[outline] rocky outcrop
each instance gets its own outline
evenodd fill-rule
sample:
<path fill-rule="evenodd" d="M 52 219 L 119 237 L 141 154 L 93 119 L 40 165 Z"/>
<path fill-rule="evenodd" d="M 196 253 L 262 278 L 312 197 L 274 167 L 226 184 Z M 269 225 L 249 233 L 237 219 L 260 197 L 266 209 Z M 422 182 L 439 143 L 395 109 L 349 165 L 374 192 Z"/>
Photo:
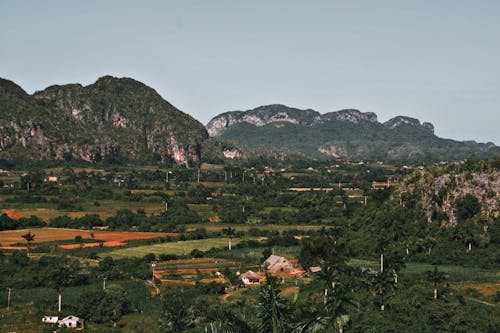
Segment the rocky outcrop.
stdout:
<path fill-rule="evenodd" d="M 417 199 L 420 203 L 427 217 L 428 222 L 431 222 L 436 212 L 444 212 L 448 218 L 443 224 L 445 226 L 454 226 L 458 223 L 456 213 L 456 203 L 458 199 L 464 197 L 468 194 L 472 195 L 478 199 L 481 204 L 481 209 L 482 219 L 486 220 L 492 217 L 497 218 L 500 211 L 500 171 L 496 169 L 481 168 L 485 170 L 481 172 L 469 171 L 462 171 L 450 170 L 453 172 L 441 172 L 434 170 L 420 170 L 412 175 L 408 176 L 401 184 L 397 194 L 400 198 L 400 202 L 404 205 L 407 201 Z"/>
<path fill-rule="evenodd" d="M 247 123 L 259 127 L 272 123 L 281 122 L 310 126 L 318 123 L 321 121 L 321 117 L 320 113 L 312 110 L 303 110 L 292 108 L 278 104 L 263 106 L 247 111 L 234 111 L 221 114 L 211 120 L 206 127 L 208 132 L 211 137 L 215 137 L 219 136 L 228 128 L 236 124 L 243 123 Z"/>
<path fill-rule="evenodd" d="M 208 138 L 208 134 L 204 126 L 166 101 L 151 88 L 133 79 L 106 76 L 87 86 L 78 84 L 56 85 L 30 95 L 8 80 L 0 80 L 0 148 L 4 156 L 9 157 L 13 154 L 22 154 L 21 158 L 52 159 L 65 159 L 76 158 L 88 161 L 98 161 L 103 159 L 118 160 L 148 160 L 163 163 L 170 161 L 188 166 L 201 160 L 201 146 Z M 37 154 L 30 154 L 35 149 Z"/>
<path fill-rule="evenodd" d="M 365 112 L 365 113 L 355 109 L 345 109 L 347 110 L 342 110 L 325 114 L 321 117 L 323 121 L 329 121 L 333 120 L 344 121 L 348 121 L 356 124 L 362 121 L 376 123 L 378 122 L 376 114 L 371 112 Z"/>
<path fill-rule="evenodd" d="M 227 112 L 213 118 L 206 126 L 210 136 L 227 143 L 237 145 L 245 155 L 249 154 L 258 155 L 264 153 L 272 156 L 305 157 L 321 158 L 325 156 L 355 160 L 376 160 L 413 162 L 420 163 L 424 162 L 453 161 L 475 158 L 486 158 L 500 154 L 500 148 L 490 143 L 463 142 L 439 138 L 434 133 L 434 126 L 427 122 L 421 123 L 418 119 L 401 116 L 395 117 L 384 123 L 379 122 L 375 113 L 349 109 L 322 114 L 310 109 L 302 110 L 278 104 L 273 104 L 245 111 Z"/>
<path fill-rule="evenodd" d="M 370 122 L 377 122 L 377 118 L 376 114 L 370 112 L 364 113 L 358 110 L 353 109 L 349 109 L 332 112 L 322 115 L 318 112 L 310 109 L 304 110 L 289 107 L 279 104 L 272 104 L 274 105 L 261 106 L 251 110 L 226 112 L 215 117 L 208 123 L 206 127 L 208 132 L 211 137 L 216 137 L 221 135 L 227 128 L 240 123 L 245 123 L 260 127 L 277 122 L 290 123 L 305 126 L 312 126 L 331 121 L 345 121 L 354 123 L 358 123 L 363 121 Z"/>

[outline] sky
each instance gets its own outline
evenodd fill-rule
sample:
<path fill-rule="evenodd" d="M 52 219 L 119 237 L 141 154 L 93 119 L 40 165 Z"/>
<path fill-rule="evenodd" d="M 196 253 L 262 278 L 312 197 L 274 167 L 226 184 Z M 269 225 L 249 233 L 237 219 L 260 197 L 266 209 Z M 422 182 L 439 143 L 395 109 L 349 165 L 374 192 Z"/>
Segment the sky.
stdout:
<path fill-rule="evenodd" d="M 500 143 L 500 1 L 479 0 L 351 1 L 196 1 L 54 0 L 50 1 L 0 0 L 0 76 L 14 81 L 29 93 L 57 84 L 76 83 L 88 85 L 104 75 L 134 78 L 152 87 L 169 102 L 205 124 L 219 113 L 235 110 L 247 110 L 262 105 L 277 103 L 304 109 L 310 108 L 323 113 L 348 108 L 377 113 L 380 122 L 401 114 L 434 123 L 438 136 L 453 139 Z"/>

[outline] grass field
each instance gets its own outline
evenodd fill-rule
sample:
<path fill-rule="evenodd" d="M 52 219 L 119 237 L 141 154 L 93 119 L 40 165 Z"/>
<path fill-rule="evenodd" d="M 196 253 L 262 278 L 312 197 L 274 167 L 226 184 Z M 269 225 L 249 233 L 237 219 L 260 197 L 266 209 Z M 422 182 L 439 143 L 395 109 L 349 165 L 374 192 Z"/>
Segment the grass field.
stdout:
<path fill-rule="evenodd" d="M 184 225 L 187 231 L 193 230 L 197 228 L 205 228 L 209 232 L 214 232 L 219 231 L 224 228 L 230 227 L 237 230 L 239 232 L 245 232 L 253 228 L 269 231 L 277 231 L 281 232 L 287 230 L 302 230 L 306 231 L 315 230 L 319 230 L 325 226 L 319 225 L 287 225 L 265 224 L 261 225 L 243 224 L 235 224 L 213 223 L 200 223 L 198 224 L 188 224 Z"/>
<path fill-rule="evenodd" d="M 223 248 L 228 246 L 228 238 L 212 238 L 199 240 L 195 240 L 171 242 L 159 244 L 126 248 L 112 251 L 106 254 L 116 259 L 131 257 L 135 257 L 139 258 L 151 253 L 158 255 L 165 254 L 186 255 L 195 249 L 202 251 L 206 251 L 212 248 Z M 260 238 L 236 238 L 232 240 L 232 244 L 234 245 L 244 240 L 254 239 L 256 240 Z"/>
<path fill-rule="evenodd" d="M 116 210 L 127 209 L 132 211 L 136 211 L 143 208 L 147 215 L 158 214 L 164 211 L 164 203 L 141 201 L 127 201 L 105 200 L 99 200 L 99 206 L 94 205 L 92 202 L 86 202 L 82 203 L 83 210 L 79 211 L 68 211 L 56 209 L 54 204 L 46 203 L 37 203 L 33 204 L 21 203 L 4 203 L 1 213 L 6 213 L 8 210 L 22 217 L 36 216 L 45 221 L 48 221 L 56 217 L 66 215 L 72 217 L 72 218 L 81 217 L 87 214 L 94 214 L 98 215 L 103 219 L 116 215 Z"/>
<path fill-rule="evenodd" d="M 500 272 L 499 272 L 472 267 L 466 267 L 454 265 L 438 265 L 439 270 L 447 274 L 447 280 L 450 282 L 472 282 L 476 283 L 483 282 L 492 282 L 500 280 Z M 416 263 L 411 263 L 411 262 L 406 265 L 407 266 L 403 271 L 404 273 L 417 274 L 423 274 L 427 271 L 431 271 L 435 268 L 432 264 Z M 373 261 L 358 259 L 351 259 L 348 264 L 359 267 L 370 268 L 377 271 L 380 267 L 378 261 Z"/>

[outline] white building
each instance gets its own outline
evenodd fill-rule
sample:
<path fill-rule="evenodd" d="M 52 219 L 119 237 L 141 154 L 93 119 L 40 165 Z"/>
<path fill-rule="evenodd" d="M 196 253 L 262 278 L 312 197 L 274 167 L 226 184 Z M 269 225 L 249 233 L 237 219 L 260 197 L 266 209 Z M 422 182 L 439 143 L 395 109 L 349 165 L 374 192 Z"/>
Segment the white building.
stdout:
<path fill-rule="evenodd" d="M 70 316 L 64 318 L 58 321 L 59 327 L 76 328 L 80 325 L 81 328 L 83 328 L 84 324 L 84 320 L 78 317 L 70 315 Z"/>
<path fill-rule="evenodd" d="M 49 323 L 53 324 L 58 322 L 59 318 L 58 316 L 45 316 L 42 318 L 42 322 L 45 323 Z"/>

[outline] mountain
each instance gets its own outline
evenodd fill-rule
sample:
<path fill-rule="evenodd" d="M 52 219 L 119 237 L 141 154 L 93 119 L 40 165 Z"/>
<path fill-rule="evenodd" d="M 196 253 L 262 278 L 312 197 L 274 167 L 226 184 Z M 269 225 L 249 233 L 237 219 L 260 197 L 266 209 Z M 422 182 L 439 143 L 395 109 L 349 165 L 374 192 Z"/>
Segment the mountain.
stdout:
<path fill-rule="evenodd" d="M 192 162 L 199 162 L 205 148 L 210 150 L 211 142 L 204 126 L 192 117 L 182 112 L 165 100 L 153 89 L 133 79 L 107 76 L 99 78 L 94 84 L 86 86 L 78 84 L 55 85 L 30 95 L 12 81 L 0 79 L 0 158 L 13 159 L 82 159 L 88 161 L 97 161 L 105 159 L 111 161 L 152 161 L 160 163 L 174 163 L 188 165 Z"/>
<path fill-rule="evenodd" d="M 214 117 L 206 126 L 209 134 L 219 140 L 234 144 L 240 147 L 248 154 L 258 154 L 262 151 L 313 158 L 318 158 L 327 156 L 346 159 L 364 160 L 415 161 L 423 162 L 428 161 L 457 160 L 469 158 L 479 158 L 500 155 L 500 148 L 491 143 L 477 143 L 473 141 L 461 142 L 437 137 L 434 133 L 434 126 L 428 122 L 421 123 L 418 119 L 400 116 L 383 123 L 378 122 L 376 114 L 352 109 L 343 110 L 322 114 L 311 109 L 301 110 L 277 104 L 275 105 L 261 106 L 251 110 L 227 112 Z"/>

